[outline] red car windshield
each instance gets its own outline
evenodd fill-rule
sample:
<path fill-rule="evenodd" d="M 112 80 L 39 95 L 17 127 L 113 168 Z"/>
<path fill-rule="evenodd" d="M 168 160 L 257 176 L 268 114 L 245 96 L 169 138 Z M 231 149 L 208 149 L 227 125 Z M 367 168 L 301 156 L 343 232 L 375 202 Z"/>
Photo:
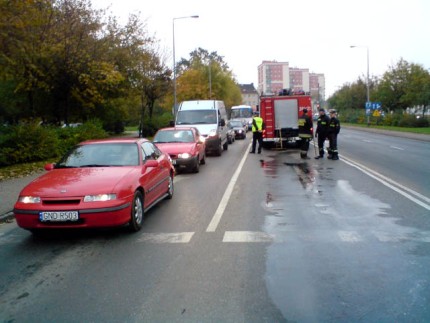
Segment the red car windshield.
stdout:
<path fill-rule="evenodd" d="M 132 143 L 101 143 L 97 144 L 80 145 L 71 150 L 56 164 L 55 168 L 86 167 L 96 167 L 119 166 L 135 166 L 139 164 L 138 155 L 138 148 L 136 144 Z"/>

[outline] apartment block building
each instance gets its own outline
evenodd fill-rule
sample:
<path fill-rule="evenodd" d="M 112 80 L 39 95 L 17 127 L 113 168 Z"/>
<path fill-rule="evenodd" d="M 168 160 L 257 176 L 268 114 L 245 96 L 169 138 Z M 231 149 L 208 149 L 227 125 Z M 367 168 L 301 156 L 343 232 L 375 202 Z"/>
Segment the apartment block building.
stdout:
<path fill-rule="evenodd" d="M 290 67 L 288 62 L 264 61 L 258 66 L 258 92 L 265 95 L 276 94 L 283 89 L 288 88 L 294 91 L 298 91 L 302 90 L 305 92 L 310 93 L 314 101 L 323 101 L 325 97 L 325 79 L 324 74 L 309 72 L 309 68 L 304 68 Z"/>

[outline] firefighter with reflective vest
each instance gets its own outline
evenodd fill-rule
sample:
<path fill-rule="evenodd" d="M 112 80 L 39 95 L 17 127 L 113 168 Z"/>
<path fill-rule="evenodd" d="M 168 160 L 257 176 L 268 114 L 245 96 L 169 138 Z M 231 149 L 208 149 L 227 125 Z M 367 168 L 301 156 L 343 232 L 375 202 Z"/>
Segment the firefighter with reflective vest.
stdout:
<path fill-rule="evenodd" d="M 340 130 L 340 123 L 336 116 L 336 110 L 331 109 L 333 110 L 330 110 L 330 117 L 328 133 L 329 145 L 328 154 L 328 158 L 333 160 L 337 160 L 339 159 L 338 155 L 337 142 L 337 135 L 339 134 Z"/>
<path fill-rule="evenodd" d="M 260 154 L 262 149 L 263 133 L 264 128 L 265 130 L 265 125 L 263 119 L 259 116 L 259 112 L 255 110 L 254 115 L 252 122 L 252 135 L 253 133 L 252 147 L 250 153 L 255 153 L 257 140 L 258 142 L 258 154 Z"/>
<path fill-rule="evenodd" d="M 324 109 L 320 107 L 319 112 L 319 116 L 317 120 L 317 126 L 316 130 L 315 135 L 318 140 L 318 145 L 319 155 L 314 158 L 319 159 L 324 157 L 324 144 L 326 139 L 328 139 L 328 132 L 330 120 L 330 117 L 326 114 Z"/>
<path fill-rule="evenodd" d="M 313 124 L 310 118 L 307 114 L 308 110 L 306 108 L 302 110 L 302 116 L 300 117 L 298 121 L 299 125 L 299 138 L 301 139 L 300 148 L 300 157 L 303 159 L 308 159 L 307 154 L 309 147 L 309 143 L 310 141 L 313 137 Z"/>

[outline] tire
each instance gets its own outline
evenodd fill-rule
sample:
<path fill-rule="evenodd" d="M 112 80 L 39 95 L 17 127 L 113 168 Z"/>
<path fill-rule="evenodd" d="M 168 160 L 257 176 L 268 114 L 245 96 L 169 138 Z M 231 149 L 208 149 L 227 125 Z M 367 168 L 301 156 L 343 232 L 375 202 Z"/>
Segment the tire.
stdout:
<path fill-rule="evenodd" d="M 173 177 L 171 174 L 169 177 L 169 184 L 168 188 L 167 195 L 166 199 L 172 199 L 174 192 L 174 188 Z"/>
<path fill-rule="evenodd" d="M 220 140 L 218 148 L 215 152 L 216 157 L 217 156 L 221 156 L 222 152 L 222 145 Z"/>
<path fill-rule="evenodd" d="M 131 232 L 138 232 L 141 228 L 143 223 L 144 213 L 144 199 L 142 194 L 140 191 L 136 191 L 133 198 L 131 213 L 131 218 L 129 223 L 129 227 Z"/>
<path fill-rule="evenodd" d="M 197 173 L 199 172 L 200 162 L 200 158 L 201 157 L 197 156 L 196 163 L 193 169 L 192 168 L 193 173 Z"/>
<path fill-rule="evenodd" d="M 200 162 L 201 165 L 205 165 L 206 163 L 206 154 L 207 153 L 203 152 L 203 156 Z"/>
<path fill-rule="evenodd" d="M 227 140 L 223 146 L 223 150 L 226 150 L 224 151 L 228 150 L 228 143 Z"/>

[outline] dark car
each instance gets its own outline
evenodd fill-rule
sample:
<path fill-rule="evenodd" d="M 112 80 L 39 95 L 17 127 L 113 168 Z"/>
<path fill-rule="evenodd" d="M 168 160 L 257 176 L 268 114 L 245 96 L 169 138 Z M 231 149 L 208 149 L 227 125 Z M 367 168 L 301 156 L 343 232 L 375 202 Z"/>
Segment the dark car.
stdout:
<path fill-rule="evenodd" d="M 230 121 L 227 121 L 226 125 L 227 129 L 227 139 L 229 144 L 232 144 L 235 140 L 235 133 L 233 128 L 230 123 Z"/>
<path fill-rule="evenodd" d="M 28 184 L 20 193 L 13 210 L 18 226 L 36 233 L 43 230 L 58 229 L 114 227 L 128 224 L 131 231 L 137 231 L 141 229 L 145 212 L 162 200 L 173 196 L 173 189 L 174 169 L 169 156 L 161 151 L 151 142 L 145 139 L 126 138 L 122 139 L 93 140 L 80 143 L 68 152 L 58 163 L 45 165 L 47 172 Z"/>
<path fill-rule="evenodd" d="M 170 127 L 168 128 L 163 128 L 158 130 L 153 139 L 153 143 L 162 151 L 169 154 L 172 160 L 173 165 L 178 172 L 183 170 L 195 172 L 199 172 L 199 167 L 206 163 L 206 149 L 205 140 L 196 127 Z"/>
<path fill-rule="evenodd" d="M 230 120 L 230 126 L 233 130 L 235 135 L 235 139 L 245 139 L 246 137 L 247 130 L 246 127 L 247 127 L 242 121 L 238 120 Z"/>

